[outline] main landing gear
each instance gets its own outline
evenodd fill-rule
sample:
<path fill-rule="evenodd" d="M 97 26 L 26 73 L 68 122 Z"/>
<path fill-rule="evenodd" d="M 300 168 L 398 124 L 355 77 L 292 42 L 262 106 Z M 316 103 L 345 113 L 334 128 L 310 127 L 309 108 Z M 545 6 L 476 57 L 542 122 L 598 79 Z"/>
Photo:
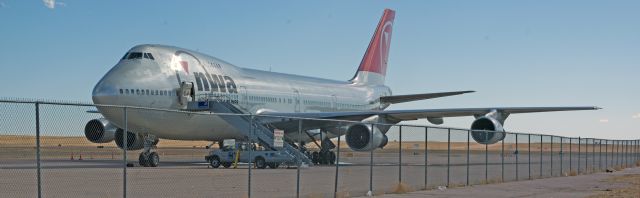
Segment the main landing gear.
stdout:
<path fill-rule="evenodd" d="M 334 143 L 332 142 L 327 138 L 321 142 L 320 151 L 314 151 L 311 156 L 312 162 L 317 165 L 331 165 L 335 164 L 336 160 L 336 153 L 332 150 L 336 147 Z"/>
<path fill-rule="evenodd" d="M 140 166 L 147 167 L 157 167 L 159 164 L 159 156 L 157 152 L 151 150 L 156 148 L 156 144 L 158 143 L 158 139 L 151 135 L 147 134 L 148 135 L 144 135 L 144 149 L 142 153 L 140 153 L 139 158 L 139 162 Z"/>

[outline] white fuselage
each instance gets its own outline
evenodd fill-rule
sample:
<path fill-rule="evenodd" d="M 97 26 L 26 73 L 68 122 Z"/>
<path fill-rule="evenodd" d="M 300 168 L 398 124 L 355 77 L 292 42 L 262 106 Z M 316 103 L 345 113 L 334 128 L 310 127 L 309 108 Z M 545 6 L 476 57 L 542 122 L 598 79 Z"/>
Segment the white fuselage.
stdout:
<path fill-rule="evenodd" d="M 383 85 L 374 86 L 357 84 L 347 81 L 338 81 L 256 70 L 237 67 L 219 59 L 199 53 L 175 47 L 158 45 L 139 45 L 131 49 L 100 81 L 95 87 L 93 93 L 93 102 L 98 105 L 118 105 L 177 110 L 183 110 L 187 107 L 181 101 L 180 87 L 182 83 L 193 83 L 193 95 L 196 102 L 220 98 L 228 101 L 245 113 L 254 115 L 266 112 L 329 112 L 382 110 L 389 105 L 379 103 L 379 97 L 391 95 L 390 89 Z M 128 119 L 127 126 L 130 131 L 138 133 L 150 133 L 160 138 L 180 140 L 218 140 L 230 138 L 243 138 L 236 128 L 216 115 L 191 114 L 167 111 L 128 109 L 127 114 Z M 98 110 L 109 120 L 119 127 L 124 128 L 124 114 L 122 109 L 98 106 Z"/>

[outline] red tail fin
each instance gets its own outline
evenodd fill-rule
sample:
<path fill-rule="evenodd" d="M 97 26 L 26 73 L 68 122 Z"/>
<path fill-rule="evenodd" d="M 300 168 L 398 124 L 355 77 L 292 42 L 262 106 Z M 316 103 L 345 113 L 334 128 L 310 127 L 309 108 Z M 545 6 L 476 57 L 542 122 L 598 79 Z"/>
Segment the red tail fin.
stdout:
<path fill-rule="evenodd" d="M 372 38 L 365 54 L 360 64 L 356 74 L 352 81 L 358 81 L 362 83 L 371 83 L 369 81 L 376 79 L 375 81 L 384 80 L 384 76 L 386 75 L 387 64 L 393 23 L 395 16 L 395 11 L 386 8 L 381 19 Z M 371 80 L 369 76 L 359 76 L 368 74 L 371 73 L 376 73 L 372 75 L 381 75 Z M 377 79 L 381 77 L 383 79 Z"/>

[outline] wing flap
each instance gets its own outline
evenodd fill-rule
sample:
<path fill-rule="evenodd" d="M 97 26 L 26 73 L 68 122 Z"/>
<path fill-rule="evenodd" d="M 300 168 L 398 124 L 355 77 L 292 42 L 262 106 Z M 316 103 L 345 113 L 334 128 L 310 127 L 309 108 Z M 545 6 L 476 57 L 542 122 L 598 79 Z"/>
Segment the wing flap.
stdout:
<path fill-rule="evenodd" d="M 386 96 L 380 97 L 381 104 L 382 103 L 388 103 L 392 104 L 408 102 L 420 100 L 432 99 L 435 98 L 451 96 L 463 94 L 468 93 L 472 93 L 476 91 L 457 91 L 455 92 L 448 92 L 430 93 L 418 94 L 402 95 Z"/>

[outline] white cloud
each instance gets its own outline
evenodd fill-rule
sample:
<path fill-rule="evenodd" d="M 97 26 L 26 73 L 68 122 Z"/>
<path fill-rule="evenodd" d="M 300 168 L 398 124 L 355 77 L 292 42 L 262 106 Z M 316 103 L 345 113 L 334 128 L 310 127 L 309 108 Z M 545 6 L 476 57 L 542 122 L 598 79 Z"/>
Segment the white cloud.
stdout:
<path fill-rule="evenodd" d="M 66 5 L 65 3 L 61 2 L 56 2 L 56 0 L 42 0 L 45 6 L 50 9 L 55 9 L 56 5 L 58 6 L 65 7 Z"/>
<path fill-rule="evenodd" d="M 609 121 L 609 119 L 600 119 L 599 122 L 602 123 L 608 123 Z"/>
<path fill-rule="evenodd" d="M 43 0 L 44 5 L 48 8 L 53 9 L 55 8 L 55 0 Z"/>
<path fill-rule="evenodd" d="M 634 119 L 640 119 L 640 113 L 636 113 L 638 114 L 632 115 L 633 120 Z"/>

